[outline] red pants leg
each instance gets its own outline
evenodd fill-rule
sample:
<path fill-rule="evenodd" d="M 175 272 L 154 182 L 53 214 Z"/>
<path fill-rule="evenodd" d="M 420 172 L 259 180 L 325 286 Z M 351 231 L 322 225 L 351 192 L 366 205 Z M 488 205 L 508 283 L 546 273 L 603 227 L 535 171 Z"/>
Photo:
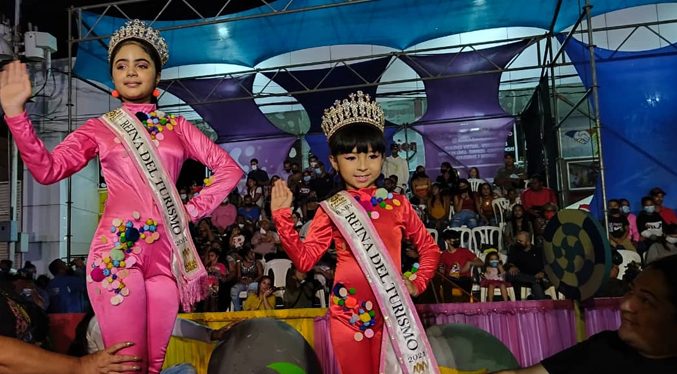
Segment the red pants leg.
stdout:
<path fill-rule="evenodd" d="M 149 361 L 149 374 L 156 374 L 161 371 L 164 361 L 166 351 L 176 319 L 179 306 L 179 297 L 176 283 L 173 277 L 165 275 L 158 275 L 146 279 L 145 284 L 147 304 L 147 342 Z"/>

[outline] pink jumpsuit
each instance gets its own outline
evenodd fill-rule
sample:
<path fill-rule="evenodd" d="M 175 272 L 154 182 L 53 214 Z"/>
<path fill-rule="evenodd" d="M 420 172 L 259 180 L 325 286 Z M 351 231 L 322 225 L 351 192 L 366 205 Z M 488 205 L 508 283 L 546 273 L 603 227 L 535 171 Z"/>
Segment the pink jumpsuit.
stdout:
<path fill-rule="evenodd" d="M 137 355 L 142 358 L 142 372 L 160 373 L 166 351 L 179 307 L 179 296 L 176 282 L 171 269 L 171 249 L 159 211 L 149 190 L 123 145 L 99 118 L 90 119 L 50 152 L 36 135 L 29 117 L 25 114 L 5 119 L 15 139 L 22 158 L 36 180 L 42 184 L 53 184 L 83 169 L 98 153 L 108 189 L 108 198 L 104 212 L 94 237 L 88 258 L 88 293 L 100 325 L 105 345 L 128 341 L 136 344 L 120 353 Z M 190 157 L 202 163 L 215 172 L 213 183 L 186 205 L 190 218 L 194 222 L 212 212 L 238 183 L 244 173 L 228 154 L 182 117 L 176 117 L 174 126 L 166 127 L 155 143 L 157 152 L 168 174 L 175 182 L 185 160 Z M 126 253 L 121 265 L 118 257 L 113 255 L 114 249 L 119 245 L 117 233 L 132 227 L 146 231 Z M 156 110 L 154 104 L 122 104 L 133 113 L 150 113 Z"/>
<path fill-rule="evenodd" d="M 383 323 L 380 311 L 377 307 L 373 307 L 375 324 L 371 326 L 374 336 L 364 334 L 358 323 L 350 323 L 358 308 L 348 310 L 342 305 L 337 305 L 337 300 L 341 303 L 341 298 L 336 295 L 341 286 L 350 291 L 350 295 L 356 299 L 359 305 L 369 302 L 376 306 L 376 300 L 363 272 L 343 237 L 324 210 L 318 209 L 305 240 L 301 240 L 294 228 L 290 209 L 283 209 L 273 212 L 273 219 L 278 230 L 281 242 L 290 258 L 300 271 L 306 272 L 315 265 L 334 241 L 337 249 L 338 260 L 329 311 L 331 340 L 341 373 L 348 374 L 378 374 Z M 374 206 L 371 215 L 372 222 L 393 260 L 397 269 L 401 268 L 402 238 L 406 237 L 411 239 L 416 246 L 419 254 L 419 269 L 413 282 L 420 294 L 425 290 L 439 263 L 440 250 L 405 197 L 394 193 L 393 198 L 383 201 L 388 207 Z M 348 191 L 351 195 L 359 197 L 361 202 L 368 202 L 375 193 L 375 187 L 354 191 Z"/>

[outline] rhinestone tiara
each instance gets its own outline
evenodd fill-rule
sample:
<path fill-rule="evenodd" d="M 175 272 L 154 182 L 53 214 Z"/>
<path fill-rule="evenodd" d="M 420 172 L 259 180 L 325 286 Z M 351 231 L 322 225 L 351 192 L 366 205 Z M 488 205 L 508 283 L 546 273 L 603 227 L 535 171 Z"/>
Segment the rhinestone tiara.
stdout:
<path fill-rule="evenodd" d="M 347 125 L 355 123 L 366 123 L 374 126 L 383 132 L 385 124 L 384 112 L 380 105 L 374 101 L 370 101 L 370 96 L 358 90 L 357 94 L 351 93 L 348 98 L 341 101 L 337 100 L 332 107 L 325 109 L 322 121 L 322 128 L 328 140 L 338 130 Z"/>
<path fill-rule="evenodd" d="M 114 33 L 109 42 L 108 57 L 110 62 L 112 52 L 119 43 L 125 40 L 132 39 L 142 40 L 154 47 L 160 57 L 161 63 L 164 66 L 168 60 L 169 56 L 167 45 L 164 38 L 160 36 L 159 32 L 146 25 L 146 23 L 137 19 L 133 20 L 128 20 L 124 26 Z"/>

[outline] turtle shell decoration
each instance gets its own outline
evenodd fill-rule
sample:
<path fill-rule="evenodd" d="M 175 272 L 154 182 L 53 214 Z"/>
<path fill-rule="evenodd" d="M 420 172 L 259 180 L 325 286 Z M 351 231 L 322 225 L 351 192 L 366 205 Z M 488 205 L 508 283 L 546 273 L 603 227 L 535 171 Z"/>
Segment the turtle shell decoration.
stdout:
<path fill-rule="evenodd" d="M 606 231 L 590 213 L 580 210 L 566 210 L 560 211 L 550 220 L 545 229 L 544 234 L 543 261 L 545 266 L 544 270 L 550 280 L 558 291 L 565 295 L 567 299 L 578 300 L 585 300 L 592 297 L 608 280 L 612 264 L 611 252 Z"/>

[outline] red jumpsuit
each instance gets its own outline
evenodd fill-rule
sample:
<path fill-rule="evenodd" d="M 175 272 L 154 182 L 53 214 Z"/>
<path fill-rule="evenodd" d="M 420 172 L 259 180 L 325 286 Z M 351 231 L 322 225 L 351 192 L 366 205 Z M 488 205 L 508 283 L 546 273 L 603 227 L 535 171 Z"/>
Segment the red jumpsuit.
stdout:
<path fill-rule="evenodd" d="M 323 210 L 319 209 L 313 220 L 304 242 L 294 229 L 290 209 L 283 209 L 273 212 L 273 219 L 278 231 L 281 242 L 290 258 L 299 270 L 305 272 L 311 269 L 325 253 L 333 239 L 337 249 L 338 261 L 335 276 L 335 284 L 341 284 L 347 289 L 354 289 L 354 297 L 361 303 L 369 301 L 376 305 L 376 300 L 363 272 L 344 239 L 329 217 Z M 389 204 L 393 209 L 386 209 L 377 205 L 372 209 L 379 214 L 371 213 L 371 220 L 399 271 L 401 267 L 402 238 L 406 237 L 411 239 L 416 246 L 420 255 L 417 276 L 413 283 L 421 294 L 425 289 L 428 282 L 435 272 L 439 262 L 440 250 L 409 203 L 404 196 L 393 194 L 393 200 L 398 200 L 399 205 Z M 372 328 L 375 336 L 357 341 L 354 336 L 361 330 L 356 324 L 350 324 L 354 313 L 335 303 L 336 297 L 330 301 L 330 331 L 332 343 L 341 372 L 345 374 L 378 374 L 383 324 L 379 307 L 373 307 L 375 324 Z M 361 201 L 369 201 L 374 194 L 376 187 L 347 192 L 354 196 L 359 196 Z"/>

